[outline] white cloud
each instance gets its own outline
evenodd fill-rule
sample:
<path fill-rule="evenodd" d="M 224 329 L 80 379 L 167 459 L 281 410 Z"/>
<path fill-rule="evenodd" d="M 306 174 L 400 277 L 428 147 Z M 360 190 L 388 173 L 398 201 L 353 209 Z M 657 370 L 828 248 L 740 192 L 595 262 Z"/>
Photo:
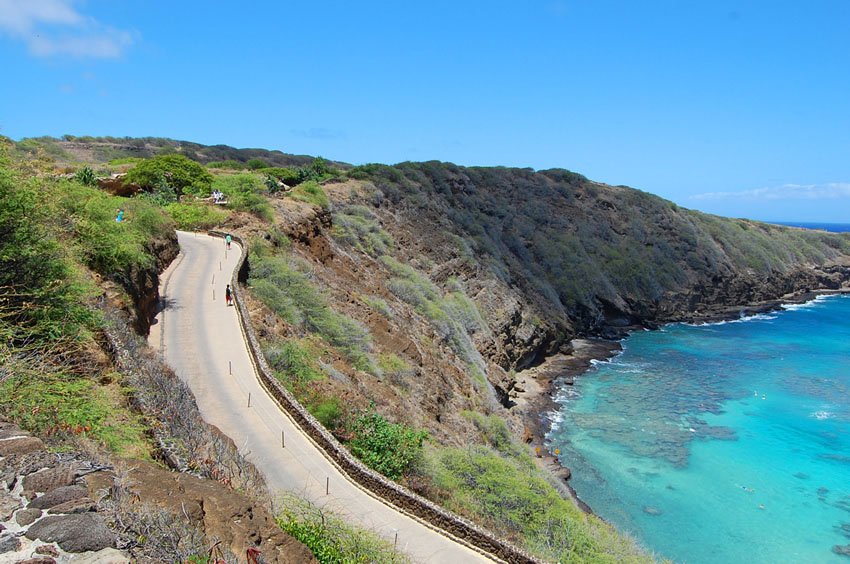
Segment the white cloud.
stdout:
<path fill-rule="evenodd" d="M 761 188 L 736 192 L 710 192 L 691 196 L 692 200 L 757 200 L 761 201 L 774 200 L 812 200 L 846 198 L 850 198 L 850 183 L 827 183 L 825 184 L 813 184 L 807 185 L 789 184 L 773 187 Z"/>
<path fill-rule="evenodd" d="M 133 33 L 112 28 L 78 12 L 73 5 L 75 0 L 0 0 L 0 33 L 4 34 L 25 42 L 31 54 L 41 57 L 49 57 L 63 55 L 79 58 L 117 58 L 133 43 Z"/>

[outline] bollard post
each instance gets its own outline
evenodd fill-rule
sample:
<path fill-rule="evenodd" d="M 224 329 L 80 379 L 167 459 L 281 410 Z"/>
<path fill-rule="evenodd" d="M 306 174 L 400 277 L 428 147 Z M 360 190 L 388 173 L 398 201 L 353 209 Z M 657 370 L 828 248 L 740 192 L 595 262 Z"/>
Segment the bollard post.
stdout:
<path fill-rule="evenodd" d="M 213 286 L 212 295 L 213 301 L 215 301 L 215 290 Z"/>
<path fill-rule="evenodd" d="M 285 441 L 284 430 L 281 430 L 281 448 L 285 448 Z"/>
<path fill-rule="evenodd" d="M 247 407 L 250 408 L 251 406 L 251 393 L 249 392 L 248 396 L 248 400 Z"/>
<path fill-rule="evenodd" d="M 398 548 L 397 547 L 398 535 L 398 531 L 396 528 L 395 532 L 394 545 L 394 549 Z"/>
<path fill-rule="evenodd" d="M 326 495 L 330 494 L 329 493 L 329 477 L 327 477 L 326 480 Z"/>
<path fill-rule="evenodd" d="M 220 260 L 220 272 L 222 269 L 222 264 Z"/>
<path fill-rule="evenodd" d="M 214 285 L 215 283 L 215 275 L 213 274 L 212 278 L 211 285 Z"/>
<path fill-rule="evenodd" d="M 229 367 L 229 375 L 232 375 L 232 361 L 228 361 Z"/>

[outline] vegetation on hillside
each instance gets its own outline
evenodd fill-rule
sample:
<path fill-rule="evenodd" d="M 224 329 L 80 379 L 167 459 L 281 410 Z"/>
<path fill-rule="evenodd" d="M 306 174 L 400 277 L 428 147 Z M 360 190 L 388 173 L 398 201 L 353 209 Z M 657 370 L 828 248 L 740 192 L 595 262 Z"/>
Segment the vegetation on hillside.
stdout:
<path fill-rule="evenodd" d="M 84 267 L 122 284 L 128 282 L 130 270 L 150 268 L 155 262 L 149 242 L 170 226 L 168 219 L 146 203 L 111 197 L 76 180 L 53 180 L 35 175 L 13 159 L 9 142 L 0 140 L 0 229 L 5 235 L 0 241 L 0 355 L 0 411 L 28 430 L 54 436 L 85 436 L 116 452 L 145 456 L 149 448 L 141 420 L 128 409 L 116 377 L 98 357 L 99 346 L 93 338 L 102 321 L 93 304 L 97 289 Z M 113 220 L 117 207 L 127 208 L 129 220 L 119 224 Z"/>
<path fill-rule="evenodd" d="M 451 235 L 464 241 L 496 277 L 508 278 L 511 284 L 532 288 L 551 310 L 590 329 L 604 320 L 610 309 L 645 318 L 653 318 L 667 302 L 679 308 L 698 304 L 684 304 L 685 295 L 678 295 L 697 279 L 729 280 L 751 275 L 754 279 L 786 274 L 797 268 L 824 263 L 831 258 L 850 253 L 850 237 L 782 227 L 745 220 L 732 220 L 683 209 L 655 196 L 631 188 L 602 186 L 570 171 L 471 167 L 467 168 L 439 162 L 402 163 L 396 166 L 368 165 L 348 171 L 351 177 L 372 180 L 382 197 L 416 215 L 444 225 Z"/>

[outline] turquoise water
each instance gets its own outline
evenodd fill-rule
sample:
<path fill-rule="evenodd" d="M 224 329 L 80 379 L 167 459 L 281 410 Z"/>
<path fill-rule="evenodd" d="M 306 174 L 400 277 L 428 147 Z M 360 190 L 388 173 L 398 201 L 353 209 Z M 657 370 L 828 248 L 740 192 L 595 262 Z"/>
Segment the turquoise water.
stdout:
<path fill-rule="evenodd" d="M 609 362 L 601 362 L 560 393 L 561 408 L 549 437 L 551 448 L 560 448 L 562 463 L 573 470 L 572 487 L 600 516 L 635 535 L 647 548 L 678 562 L 839 562 L 850 563 L 850 558 L 833 553 L 833 546 L 850 544 L 850 296 L 834 296 L 746 320 L 701 326 L 669 325 L 657 331 L 636 333 L 624 341 L 624 352 Z"/>

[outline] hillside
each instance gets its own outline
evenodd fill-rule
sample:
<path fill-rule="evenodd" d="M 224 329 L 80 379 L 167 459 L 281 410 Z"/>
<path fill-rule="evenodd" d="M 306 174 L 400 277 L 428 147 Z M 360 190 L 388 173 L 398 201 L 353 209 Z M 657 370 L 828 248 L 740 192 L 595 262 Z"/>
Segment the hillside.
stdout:
<path fill-rule="evenodd" d="M 576 508 L 560 480 L 543 471 L 546 390 L 559 367 L 585 362 L 578 337 L 618 337 L 628 330 L 675 320 L 735 316 L 745 308 L 763 308 L 812 290 L 847 288 L 850 281 L 850 237 L 700 214 L 635 189 L 602 185 L 570 171 L 463 167 L 436 162 L 344 167 L 318 159 L 278 160 L 266 152 L 256 169 L 245 166 L 250 156 L 187 143 L 175 147 L 155 140 L 75 140 L 19 141 L 23 169 L 44 194 L 49 218 L 70 218 L 48 228 L 81 249 L 82 267 L 119 306 L 135 313 L 137 331 L 146 332 L 152 279 L 174 250 L 151 242 L 173 238 L 173 225 L 192 230 L 217 229 L 240 235 L 251 251 L 240 294 L 245 298 L 265 356 L 276 377 L 326 427 L 368 466 L 546 559 L 644 561 L 652 559 L 602 521 Z M 96 177 L 128 169 L 143 191 L 133 198 L 110 197 L 90 187 Z M 110 216 L 118 206 L 127 209 L 134 238 L 123 241 Z M 135 157 L 166 153 L 144 161 L 103 153 L 104 147 L 144 147 Z M 216 205 L 208 199 L 213 190 L 223 192 L 226 204 Z M 190 150 L 193 162 L 170 157 Z M 85 240 L 102 242 L 86 252 Z"/>
<path fill-rule="evenodd" d="M 66 135 L 61 138 L 46 137 L 26 138 L 16 143 L 17 151 L 32 156 L 43 154 L 60 164 L 106 164 L 112 161 L 126 161 L 130 159 L 149 158 L 159 154 L 182 154 L 193 160 L 206 164 L 218 162 L 247 166 L 252 159 L 262 161 L 265 166 L 280 167 L 301 166 L 310 163 L 314 158 L 310 156 L 288 154 L 280 151 L 255 148 L 236 148 L 226 145 L 206 145 L 185 141 L 154 137 L 135 138 L 125 137 L 99 137 Z M 349 167 L 344 163 L 333 163 L 340 167 Z"/>

